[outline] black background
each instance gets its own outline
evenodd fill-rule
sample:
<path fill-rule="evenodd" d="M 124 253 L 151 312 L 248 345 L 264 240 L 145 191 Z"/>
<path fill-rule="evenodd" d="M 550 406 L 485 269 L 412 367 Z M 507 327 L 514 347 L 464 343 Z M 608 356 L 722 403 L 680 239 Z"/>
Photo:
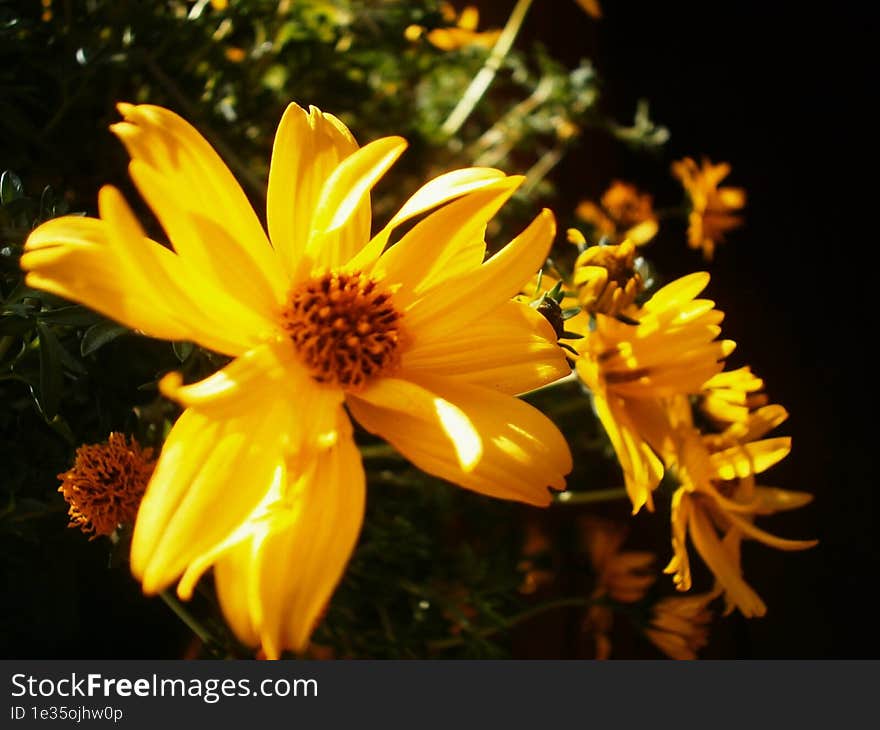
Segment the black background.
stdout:
<path fill-rule="evenodd" d="M 738 342 L 732 365 L 748 364 L 765 379 L 771 399 L 785 405 L 792 415 L 781 431 L 793 436 L 793 454 L 771 471 L 765 483 L 815 493 L 815 503 L 797 512 L 764 521 L 770 530 L 791 538 L 818 537 L 820 547 L 804 553 L 783 553 L 761 546 L 748 546 L 743 559 L 747 577 L 769 605 L 768 616 L 759 620 L 727 619 L 734 657 L 878 657 L 878 636 L 873 588 L 879 561 L 874 533 L 873 424 L 875 366 L 868 349 L 874 334 L 872 303 L 877 285 L 874 154 L 877 131 L 869 105 L 876 95 L 877 12 L 862 4 L 643 2 L 605 0 L 603 20 L 594 22 L 571 0 L 552 0 L 533 4 L 523 38 L 543 41 L 555 55 L 574 65 L 582 56 L 593 59 L 603 83 L 603 106 L 628 122 L 638 98 L 650 99 L 653 118 L 672 132 L 662 160 L 633 156 L 597 134 L 557 170 L 560 187 L 572 190 L 572 206 L 581 197 L 597 197 L 612 178 L 630 179 L 663 198 L 676 200 L 668 162 L 685 155 L 730 161 L 734 171 L 725 183 L 748 190 L 747 224 L 716 251 L 708 293 L 727 314 L 724 334 Z M 648 254 L 668 277 L 706 267 L 699 253 L 686 247 L 682 228 L 679 245 L 659 244 Z M 513 2 L 482 2 L 484 25 L 502 25 Z"/>

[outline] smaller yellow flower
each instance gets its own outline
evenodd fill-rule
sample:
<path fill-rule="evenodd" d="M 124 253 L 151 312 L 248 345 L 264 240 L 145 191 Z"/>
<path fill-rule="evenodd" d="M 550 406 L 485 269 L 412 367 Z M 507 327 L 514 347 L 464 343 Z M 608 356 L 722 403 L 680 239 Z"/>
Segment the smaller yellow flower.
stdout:
<path fill-rule="evenodd" d="M 610 634 L 613 623 L 613 611 L 606 601 L 598 602 L 603 597 L 618 603 L 635 603 L 643 599 L 647 591 L 656 580 L 653 570 L 655 555 L 646 551 L 620 551 L 627 535 L 627 529 L 615 523 L 587 516 L 582 522 L 582 534 L 585 546 L 596 575 L 596 584 L 592 597 L 596 602 L 589 609 L 584 624 L 585 630 L 593 634 L 596 642 L 596 658 L 605 660 L 610 656 L 611 648 Z"/>
<path fill-rule="evenodd" d="M 233 63 L 240 63 L 244 61 L 247 56 L 246 51 L 239 47 L 229 47 L 224 50 L 224 55 L 227 60 Z"/>
<path fill-rule="evenodd" d="M 668 597 L 660 600 L 653 607 L 651 626 L 645 630 L 645 635 L 654 645 L 670 658 L 678 660 L 693 660 L 697 658 L 697 652 L 708 644 L 709 626 L 713 617 L 708 605 L 719 595 L 715 591 L 683 597 L 679 596 Z"/>
<path fill-rule="evenodd" d="M 723 360 L 736 346 L 731 340 L 718 340 L 723 313 L 715 309 L 713 301 L 696 298 L 709 282 L 709 274 L 697 273 L 681 278 L 660 289 L 641 308 L 633 307 L 625 313 L 636 325 L 598 314 L 595 329 L 575 345 L 580 353 L 576 365 L 578 376 L 591 392 L 595 409 L 612 443 L 623 471 L 625 483 L 635 513 L 645 505 L 653 511 L 652 493 L 664 474 L 663 464 L 655 452 L 661 452 L 669 429 L 665 408 L 666 399 L 699 393 L 704 383 L 723 368 Z"/>
<path fill-rule="evenodd" d="M 635 245 L 628 239 L 616 246 L 597 246 L 589 247 L 581 253 L 575 264 L 573 279 L 580 303 L 587 312 L 615 316 L 629 309 L 643 289 L 643 281 L 635 266 Z"/>
<path fill-rule="evenodd" d="M 750 367 L 746 366 L 737 369 L 719 373 L 706 382 L 698 402 L 699 411 L 716 427 L 723 429 L 734 423 L 741 423 L 746 421 L 753 410 L 768 403 L 767 395 L 762 392 L 764 385 L 763 380 L 752 373 Z"/>
<path fill-rule="evenodd" d="M 729 175 L 731 168 L 728 163 L 713 164 L 705 157 L 700 168 L 692 158 L 685 158 L 672 164 L 672 173 L 682 184 L 690 200 L 691 210 L 689 215 L 688 244 L 692 249 L 702 249 L 705 260 L 712 260 L 716 244 L 723 241 L 725 233 L 742 225 L 742 218 L 733 213 L 746 205 L 746 193 L 742 188 L 732 187 L 718 187 L 720 182 Z"/>
<path fill-rule="evenodd" d="M 597 20 L 602 18 L 602 12 L 600 4 L 597 0 L 576 0 L 577 4 L 588 14 L 593 18 Z"/>
<path fill-rule="evenodd" d="M 451 4 L 445 2 L 440 5 L 445 22 L 456 24 L 451 27 L 433 29 L 425 35 L 429 43 L 441 50 L 448 51 L 456 50 L 467 47 L 473 47 L 492 48 L 501 33 L 500 29 L 478 32 L 479 12 L 475 6 L 468 6 L 458 15 Z M 404 33 L 408 40 L 418 39 L 424 31 L 417 32 L 418 26 L 409 26 Z"/>
<path fill-rule="evenodd" d="M 763 616 L 767 606 L 743 578 L 740 562 L 741 539 L 750 538 L 780 550 L 803 550 L 818 544 L 816 540 L 788 540 L 771 535 L 753 524 L 755 517 L 793 509 L 809 503 L 813 497 L 806 493 L 755 485 L 755 475 L 763 472 L 784 458 L 791 449 L 791 438 L 762 438 L 788 417 L 785 409 L 777 405 L 764 406 L 751 413 L 746 421 L 733 424 L 720 434 L 702 435 L 693 426 L 689 403 L 679 398 L 676 406 L 668 411 L 678 420 L 673 425 L 676 456 L 667 457 L 681 484 L 672 499 L 672 541 L 674 555 L 664 572 L 673 574 L 677 589 L 685 591 L 691 588 L 690 564 L 686 544 L 689 535 L 699 554 L 715 576 L 719 588 L 724 591 L 728 613 L 737 607 L 745 617 Z"/>
<path fill-rule="evenodd" d="M 62 483 L 58 490 L 69 505 L 70 527 L 78 527 L 86 534 L 92 533 L 92 539 L 113 534 L 120 524 L 129 525 L 133 524 L 147 484 L 154 470 L 155 462 L 152 448 L 143 449 L 136 440 L 115 432 L 110 434 L 107 442 L 80 446 L 77 450 L 73 467 L 58 476 Z"/>
<path fill-rule="evenodd" d="M 615 180 L 602 196 L 599 206 L 591 201 L 581 201 L 576 210 L 576 215 L 591 226 L 596 237 L 605 237 L 615 244 L 627 239 L 637 246 L 645 244 L 655 237 L 659 229 L 658 222 L 653 210 L 653 199 L 651 195 L 640 193 L 634 185 Z"/>

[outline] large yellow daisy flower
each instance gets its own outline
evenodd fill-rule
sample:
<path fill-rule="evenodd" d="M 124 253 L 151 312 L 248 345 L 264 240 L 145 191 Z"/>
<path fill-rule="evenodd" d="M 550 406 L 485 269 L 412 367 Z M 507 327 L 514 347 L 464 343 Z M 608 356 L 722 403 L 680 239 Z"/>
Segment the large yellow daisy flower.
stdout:
<path fill-rule="evenodd" d="M 168 437 L 138 515 L 131 553 L 132 568 L 147 593 L 161 591 L 183 575 L 178 591 L 186 599 L 201 573 L 214 563 L 220 604 L 239 638 L 272 656 L 303 648 L 353 549 L 363 517 L 365 478 L 348 415 L 384 438 L 423 470 L 483 494 L 544 506 L 550 502 L 549 488 L 562 490 L 572 462 L 565 440 L 546 416 L 511 395 L 551 382 L 570 371 L 549 324 L 525 304 L 510 301 L 544 261 L 554 235 L 554 217 L 546 209 L 513 241 L 485 262 L 484 226 L 523 180 L 488 168 L 459 169 L 429 182 L 371 239 L 370 189 L 407 146 L 403 139 L 389 136 L 359 148 L 348 129 L 332 115 L 290 104 L 279 125 L 272 154 L 267 203 L 268 236 L 229 169 L 191 125 L 163 107 L 121 104 L 124 121 L 111 127 L 131 153 L 130 175 L 169 236 L 173 251 L 147 238 L 120 193 L 110 186 L 99 191 L 99 218 L 65 217 L 46 222 L 30 235 L 22 261 L 28 284 L 80 302 L 149 336 L 193 342 L 234 358 L 225 368 L 197 384 L 184 385 L 175 373 L 162 380 L 161 391 L 187 407 Z M 396 226 L 441 205 L 386 249 Z"/>

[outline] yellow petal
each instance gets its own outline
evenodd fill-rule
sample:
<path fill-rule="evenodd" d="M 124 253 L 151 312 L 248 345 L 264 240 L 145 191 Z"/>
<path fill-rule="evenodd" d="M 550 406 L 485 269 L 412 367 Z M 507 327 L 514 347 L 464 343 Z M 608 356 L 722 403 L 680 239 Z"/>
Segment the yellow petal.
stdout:
<path fill-rule="evenodd" d="M 564 476 L 571 470 L 571 457 L 566 443 L 552 422 L 531 406 L 514 398 L 490 390 L 435 377 L 423 377 L 417 383 L 385 378 L 356 396 L 349 396 L 347 401 L 352 414 L 366 429 L 383 437 L 415 464 L 427 472 L 487 495 L 546 506 L 551 499 L 547 488 L 564 489 Z"/>
<path fill-rule="evenodd" d="M 720 202 L 727 208 L 732 209 L 738 209 L 744 207 L 746 203 L 746 192 L 742 188 L 728 187 L 718 188 L 718 194 Z"/>
<path fill-rule="evenodd" d="M 200 287 L 210 291 L 215 297 L 234 298 L 237 307 L 253 309 L 256 314 L 270 321 L 274 318 L 285 293 L 285 284 L 279 277 L 273 276 L 267 278 L 246 249 L 232 237 L 232 232 L 205 211 L 199 211 L 187 206 L 187 201 L 170 186 L 160 172 L 143 161 L 135 159 L 129 164 L 129 172 L 139 191 L 156 215 L 174 249 L 195 275 Z"/>
<path fill-rule="evenodd" d="M 250 596 L 249 583 L 253 580 L 252 575 L 257 572 L 255 567 L 254 544 L 252 540 L 244 540 L 223 554 L 214 567 L 214 582 L 217 598 L 226 621 L 237 637 L 245 645 L 251 647 L 259 646 L 260 640 L 250 608 Z"/>
<path fill-rule="evenodd" d="M 624 237 L 637 246 L 644 245 L 653 239 L 659 231 L 659 223 L 652 219 L 644 221 L 629 229 L 625 232 Z"/>
<path fill-rule="evenodd" d="M 695 272 L 675 280 L 658 290 L 644 305 L 644 309 L 649 312 L 676 307 L 694 299 L 709 284 L 710 276 L 707 272 Z"/>
<path fill-rule="evenodd" d="M 185 408 L 193 408 L 217 418 L 226 417 L 234 418 L 247 400 L 270 401 L 288 375 L 289 357 L 281 345 L 264 344 L 237 358 L 223 368 L 199 382 L 189 385 L 183 385 L 181 375 L 176 372 L 169 373 L 158 384 L 163 395 L 178 402 Z"/>
<path fill-rule="evenodd" d="M 267 220 L 272 243 L 291 279 L 302 266 L 302 256 L 309 241 L 315 208 L 324 185 L 340 162 L 350 156 L 359 147 L 348 130 L 337 118 L 311 107 L 308 113 L 293 102 L 286 109 L 279 124 L 274 141 L 270 170 L 267 201 Z M 370 235 L 371 215 L 369 202 L 359 208 L 354 222 L 338 233 L 347 246 L 365 242 Z"/>
<path fill-rule="evenodd" d="M 368 233 L 359 241 L 352 236 L 339 236 L 339 229 L 346 227 L 364 206 L 369 206 L 369 192 L 405 149 L 408 143 L 400 137 L 388 137 L 377 140 L 354 152 L 341 162 L 326 180 L 317 199 L 310 227 L 310 239 L 306 249 L 306 255 L 313 263 L 314 269 L 321 271 L 336 268 L 348 262 L 368 241 Z"/>
<path fill-rule="evenodd" d="M 178 340 L 190 340 L 224 354 L 237 355 L 258 343 L 274 325 L 220 292 L 205 286 L 202 278 L 174 253 L 147 238 L 117 189 L 107 186 L 100 191 L 99 204 L 102 220 L 67 217 L 47 222 L 33 232 L 26 245 L 22 265 L 34 285 L 87 305 L 111 318 L 154 336 Z"/>
<path fill-rule="evenodd" d="M 690 518 L 690 514 L 693 508 L 691 498 L 686 488 L 680 487 L 674 493 L 671 502 L 671 539 L 673 551 L 673 556 L 668 564 L 664 569 L 664 573 L 672 574 L 677 590 L 682 591 L 690 590 L 692 583 L 689 558 L 687 550 L 687 530 Z"/>
<path fill-rule="evenodd" d="M 756 513 L 769 515 L 777 512 L 795 509 L 810 503 L 813 499 L 813 495 L 805 492 L 762 486 L 757 486 L 754 488 L 757 504 Z"/>
<path fill-rule="evenodd" d="M 741 478 L 760 473 L 782 460 L 791 451 L 791 437 L 779 437 L 750 443 L 730 448 L 711 455 L 712 466 L 718 479 L 727 480 Z"/>
<path fill-rule="evenodd" d="M 417 379 L 419 374 L 448 376 L 458 381 L 491 388 L 507 394 L 523 393 L 568 375 L 571 370 L 563 352 L 555 342 L 556 336 L 546 319 L 527 304 L 511 301 L 461 331 L 434 338 L 430 333 L 413 333 L 413 341 L 402 357 L 402 372 L 412 372 Z"/>
<path fill-rule="evenodd" d="M 250 608 L 267 658 L 277 658 L 285 648 L 299 653 L 304 650 L 318 618 L 324 609 L 341 577 L 356 542 L 362 524 L 365 501 L 365 478 L 359 452 L 348 435 L 334 447 L 314 461 L 291 486 L 285 512 L 279 512 L 263 533 L 254 538 L 253 553 L 254 563 L 247 568 L 256 574 L 249 591 Z"/>
<path fill-rule="evenodd" d="M 555 235 L 555 221 L 551 212 L 545 208 L 522 233 L 476 270 L 459 277 L 454 286 L 437 286 L 413 303 L 406 313 L 408 327 L 413 331 L 426 330 L 436 336 L 455 331 L 469 324 L 517 294 L 543 264 Z"/>
<path fill-rule="evenodd" d="M 278 297 L 283 295 L 284 284 L 270 245 L 255 213 L 235 178 L 210 145 L 189 123 L 168 109 L 150 105 L 119 104 L 118 108 L 125 121 L 112 125 L 111 129 L 125 145 L 133 161 L 139 161 L 153 169 L 159 177 L 167 194 L 183 209 L 201 214 L 213 220 L 217 226 L 228 231 L 230 239 L 251 259 Z M 210 240 L 191 241 L 186 256 L 203 273 L 207 271 L 214 251 Z M 234 291 L 235 279 L 228 276 L 218 280 L 217 288 Z"/>
<path fill-rule="evenodd" d="M 787 551 L 791 551 L 807 549 L 813 547 L 818 544 L 818 540 L 790 540 L 777 537 L 757 527 L 748 520 L 743 518 L 737 514 L 730 512 L 725 515 L 734 526 L 740 530 L 744 535 L 777 549 Z"/>
<path fill-rule="evenodd" d="M 372 266 L 384 249 L 394 229 L 404 222 L 458 197 L 480 189 L 505 177 L 504 172 L 491 168 L 463 168 L 439 176 L 428 182 L 413 194 L 385 227 L 352 259 L 347 268 L 358 270 L 365 270 Z"/>
<path fill-rule="evenodd" d="M 284 458 L 282 436 L 288 431 L 285 422 L 290 417 L 288 412 L 271 403 L 255 403 L 251 410 L 234 419 L 214 419 L 191 409 L 184 412 L 169 435 L 139 510 L 132 542 L 131 559 L 132 571 L 142 581 L 145 593 L 160 592 L 181 575 L 190 564 L 222 543 L 251 513 L 267 493 Z"/>
<path fill-rule="evenodd" d="M 508 177 L 474 191 L 434 212 L 418 224 L 380 257 L 372 272 L 373 276 L 384 279 L 388 285 L 402 284 L 401 290 L 394 296 L 397 306 L 407 306 L 413 298 L 434 286 L 477 269 L 482 264 L 485 253 L 484 231 L 487 223 L 510 197 L 522 181 L 523 177 Z"/>
<path fill-rule="evenodd" d="M 190 385 L 183 385 L 179 373 L 169 373 L 160 382 L 160 389 L 163 394 L 185 406 L 217 420 L 232 419 L 260 404 L 274 403 L 291 414 L 285 425 L 284 431 L 278 434 L 286 451 L 294 455 L 303 450 L 313 451 L 328 449 L 338 439 L 337 416 L 344 396 L 340 389 L 316 383 L 296 359 L 290 343 L 281 341 L 259 346 L 203 380 Z M 307 419 L 294 416 L 304 413 L 310 414 Z"/>
<path fill-rule="evenodd" d="M 153 336 L 173 340 L 189 339 L 191 331 L 167 306 L 163 294 L 147 281 L 133 280 L 121 273 L 122 263 L 109 243 L 110 232 L 104 220 L 75 216 L 66 216 L 45 222 L 29 235 L 21 261 L 22 268 L 28 272 L 26 280 L 29 285 L 80 303 L 132 328 L 141 330 Z"/>
<path fill-rule="evenodd" d="M 766 606 L 757 594 L 742 578 L 737 566 L 733 564 L 723 547 L 707 517 L 701 509 L 693 509 L 690 519 L 690 532 L 695 547 L 707 565 L 743 615 L 748 618 L 766 614 Z"/>

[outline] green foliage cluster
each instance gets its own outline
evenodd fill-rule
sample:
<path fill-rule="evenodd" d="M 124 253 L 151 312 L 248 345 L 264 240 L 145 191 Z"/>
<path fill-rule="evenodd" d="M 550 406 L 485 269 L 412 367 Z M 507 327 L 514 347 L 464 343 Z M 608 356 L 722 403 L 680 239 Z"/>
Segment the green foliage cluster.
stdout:
<path fill-rule="evenodd" d="M 109 182 L 125 187 L 125 154 L 105 127 L 119 118 L 113 105 L 121 100 L 162 104 L 186 116 L 221 153 L 260 211 L 275 125 L 291 100 L 333 111 L 364 141 L 392 133 L 407 137 L 411 150 L 379 189 L 373 209 L 381 222 L 421 183 L 442 171 L 473 164 L 528 171 L 528 180 L 502 227 L 513 228 L 554 193 L 546 174 L 587 127 L 601 128 L 632 144 L 653 147 L 665 141 L 665 131 L 652 123 L 642 107 L 633 127 L 618 124 L 599 113 L 599 82 L 589 62 L 568 70 L 540 48 L 512 51 L 502 61 L 494 83 L 453 138 L 443 134 L 442 125 L 488 57 L 478 46 L 443 52 L 425 40 L 407 41 L 404 30 L 413 23 L 429 29 L 447 24 L 436 0 L 233 0 L 222 10 L 207 2 L 112 0 L 33 2 L 3 0 L 0 4 L 0 171 L 0 307 L 0 541 L 3 593 L 6 613 L 27 636 L 75 631 L 86 586 L 111 590 L 127 579 L 125 565 L 105 562 L 109 544 L 68 531 L 56 475 L 69 467 L 77 444 L 100 442 L 113 430 L 134 434 L 145 445 L 159 446 L 178 410 L 158 395 L 157 379 L 174 369 L 193 379 L 218 369 L 221 359 L 188 343 L 165 343 L 142 337 L 82 307 L 25 286 L 18 264 L 26 234 L 41 221 L 72 212 L 93 213 L 98 187 Z M 391 451 L 360 433 L 369 474 L 368 515 L 359 548 L 314 640 L 340 657 L 506 656 L 511 630 L 541 605 L 521 594 L 523 522 L 543 518 L 535 510 L 482 498 L 424 476 Z M 575 452 L 609 452 L 584 398 L 546 398 L 542 404 L 560 424 L 576 423 Z M 208 591 L 187 610 L 215 635 L 203 651 L 237 655 L 241 652 L 221 626 Z M 617 476 L 607 460 L 578 458 L 572 485 L 609 485 Z M 111 614 L 101 618 L 106 631 L 124 633 L 132 628 Z M 53 554 L 65 555 L 46 573 Z M 587 603 L 586 587 L 574 600 Z"/>

